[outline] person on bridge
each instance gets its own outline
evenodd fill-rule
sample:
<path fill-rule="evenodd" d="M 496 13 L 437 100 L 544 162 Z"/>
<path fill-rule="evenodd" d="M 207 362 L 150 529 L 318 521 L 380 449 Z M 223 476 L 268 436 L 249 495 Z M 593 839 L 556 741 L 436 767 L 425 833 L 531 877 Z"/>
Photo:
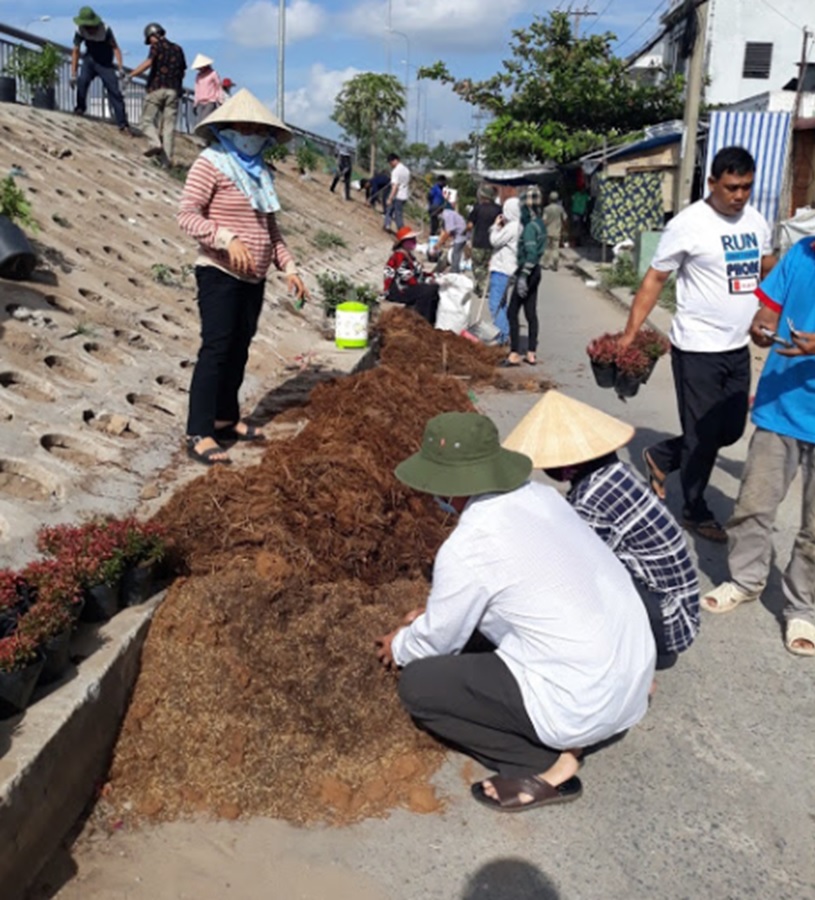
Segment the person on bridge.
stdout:
<path fill-rule="evenodd" d="M 555 390 L 549 390 L 507 437 L 503 447 L 530 455 L 534 466 L 541 469 L 553 480 L 571 484 L 566 498 L 570 505 L 625 565 L 639 590 L 649 618 L 657 649 L 657 670 L 673 667 L 679 655 L 692 645 L 700 626 L 698 577 L 688 550 L 686 538 L 673 516 L 651 491 L 640 475 L 619 459 L 616 452 L 634 437 L 634 427 Z"/>
<path fill-rule="evenodd" d="M 221 444 L 262 439 L 262 433 L 240 418 L 239 397 L 249 350 L 262 307 L 267 274 L 272 265 L 284 274 L 287 289 L 296 294 L 298 302 L 309 296 L 276 223 L 275 214 L 280 208 L 272 174 L 264 159 L 264 152 L 276 143 L 291 140 L 291 131 L 247 90 L 242 89 L 195 128 L 196 136 L 205 137 L 209 132 L 216 140 L 197 157 L 188 173 L 177 218 L 180 229 L 198 242 L 200 250 L 195 269 L 201 325 L 201 344 L 191 383 L 186 445 L 189 458 L 206 465 L 231 461 Z"/>
<path fill-rule="evenodd" d="M 579 798 L 583 788 L 576 775 L 583 749 L 631 728 L 646 714 L 654 670 L 655 648 L 645 609 L 623 566 L 554 488 L 529 481 L 533 463 L 527 456 L 501 448 L 495 423 L 480 414 L 455 412 L 438 415 L 428 422 L 420 450 L 396 467 L 396 477 L 410 488 L 432 495 L 458 523 L 436 555 L 427 605 L 408 614 L 400 627 L 375 641 L 381 665 L 402 668 L 398 687 L 400 699 L 416 723 L 448 745 L 463 751 L 499 774 L 471 786 L 473 798 L 497 811 L 520 811 Z"/>
<path fill-rule="evenodd" d="M 124 76 L 124 67 L 122 53 L 111 30 L 90 6 L 83 6 L 74 19 L 77 29 L 74 37 L 70 65 L 70 85 L 76 88 L 75 114 L 84 115 L 87 110 L 87 93 L 94 79 L 99 77 L 104 84 L 115 121 L 120 131 L 126 133 L 130 132 L 123 96 L 119 82 Z M 81 47 L 84 42 L 85 46 L 81 69 L 77 78 Z M 114 58 L 118 71 L 114 70 Z"/>
<path fill-rule="evenodd" d="M 815 242 L 808 236 L 794 245 L 756 292 L 761 306 L 753 319 L 750 335 L 758 346 L 776 348 L 768 356 L 757 386 L 751 416 L 756 428 L 750 443 L 737 503 L 728 526 L 730 579 L 705 595 L 701 604 L 711 613 L 728 613 L 743 603 L 760 597 L 767 583 L 772 555 L 773 525 L 780 505 L 799 470 L 802 474 L 800 527 L 783 577 L 785 634 L 785 646 L 792 654 L 815 657 L 815 358 Z M 789 344 L 787 350 L 776 347 L 773 335 Z"/>
<path fill-rule="evenodd" d="M 628 347 L 657 303 L 661 291 L 673 272 L 677 278 L 677 307 L 670 333 L 672 347 L 671 358 L 681 434 L 652 445 L 643 452 L 652 488 L 660 499 L 665 499 L 665 480 L 670 473 L 679 469 L 684 498 L 683 527 L 708 540 L 724 544 L 728 537 L 706 503 L 705 494 L 719 450 L 738 441 L 746 426 L 750 380 L 749 332 L 756 305 L 755 291 L 762 276 L 767 274 L 776 260 L 771 254 L 771 229 L 762 214 L 748 204 L 755 178 L 755 162 L 748 151 L 740 147 L 725 147 L 714 156 L 708 181 L 709 195 L 676 215 L 667 225 L 650 266 L 634 298 L 625 329 L 619 343 L 621 349 Z"/>
<path fill-rule="evenodd" d="M 183 83 L 186 67 L 186 61 L 182 48 L 167 39 L 165 29 L 159 24 L 154 22 L 147 25 L 144 30 L 144 41 L 150 48 L 148 58 L 140 64 L 129 74 L 128 79 L 134 79 L 149 70 L 141 119 L 139 128 L 148 139 L 148 146 L 144 153 L 147 157 L 159 156 L 165 169 L 171 167 L 173 159 L 175 135 L 180 97 L 183 91 Z"/>
<path fill-rule="evenodd" d="M 201 122 L 224 102 L 226 98 L 218 72 L 214 68 L 214 60 L 208 56 L 198 53 L 189 67 L 196 72 L 193 110 L 197 118 L 197 122 Z"/>

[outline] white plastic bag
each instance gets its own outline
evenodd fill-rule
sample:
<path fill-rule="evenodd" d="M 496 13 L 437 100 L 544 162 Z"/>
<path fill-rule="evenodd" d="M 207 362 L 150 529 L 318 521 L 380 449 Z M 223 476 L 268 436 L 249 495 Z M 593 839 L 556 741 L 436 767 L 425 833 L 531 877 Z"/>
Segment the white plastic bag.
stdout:
<path fill-rule="evenodd" d="M 439 304 L 436 318 L 435 329 L 446 330 L 459 334 L 469 325 L 470 314 L 470 300 L 474 286 L 473 282 L 467 275 L 450 273 L 439 276 L 436 280 L 439 287 Z"/>

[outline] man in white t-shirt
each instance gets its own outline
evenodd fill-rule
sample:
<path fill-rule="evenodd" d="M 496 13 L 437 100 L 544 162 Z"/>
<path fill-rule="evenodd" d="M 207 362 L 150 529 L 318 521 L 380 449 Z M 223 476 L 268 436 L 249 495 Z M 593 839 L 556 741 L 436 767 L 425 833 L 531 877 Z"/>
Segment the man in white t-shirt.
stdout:
<path fill-rule="evenodd" d="M 403 211 L 405 204 L 409 197 L 410 172 L 407 166 L 403 164 L 397 153 L 390 153 L 387 158 L 392 170 L 391 175 L 391 185 L 388 197 L 384 226 L 385 230 L 390 231 L 391 221 L 395 224 L 397 231 L 404 226 Z"/>
<path fill-rule="evenodd" d="M 646 713 L 655 664 L 655 645 L 645 609 L 622 563 L 555 489 L 528 480 L 533 464 L 526 455 L 501 448 L 495 423 L 480 414 L 452 412 L 438 415 L 427 424 L 421 449 L 398 466 L 395 477 L 417 491 L 435 495 L 444 509 L 457 518 L 456 526 L 436 555 L 427 606 L 406 615 L 402 627 L 378 639 L 378 657 L 384 665 L 402 667 L 398 691 L 404 707 L 421 727 L 499 773 L 472 786 L 474 798 L 494 809 L 518 811 L 579 798 L 582 786 L 576 775 L 582 750 L 634 726 Z"/>
<path fill-rule="evenodd" d="M 653 491 L 664 500 L 667 474 L 679 469 L 684 497 L 683 526 L 700 536 L 720 544 L 727 541 L 726 531 L 714 518 L 704 496 L 719 450 L 736 442 L 743 434 L 747 418 L 750 377 L 749 329 L 758 304 L 754 292 L 775 261 L 771 253 L 771 232 L 768 223 L 756 209 L 747 205 L 754 183 L 755 165 L 753 157 L 742 147 L 725 147 L 715 155 L 708 181 L 710 196 L 689 206 L 669 222 L 648 270 L 635 297 L 620 345 L 627 348 L 656 304 L 661 290 L 673 272 L 677 278 L 677 308 L 671 329 L 672 367 L 682 434 L 653 445 L 643 452 Z"/>

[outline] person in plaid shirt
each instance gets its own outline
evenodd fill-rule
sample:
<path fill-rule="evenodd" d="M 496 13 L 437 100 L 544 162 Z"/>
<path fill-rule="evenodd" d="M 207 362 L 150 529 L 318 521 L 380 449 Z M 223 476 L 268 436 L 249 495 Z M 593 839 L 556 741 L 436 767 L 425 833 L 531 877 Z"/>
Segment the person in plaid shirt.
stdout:
<path fill-rule="evenodd" d="M 619 460 L 615 451 L 629 442 L 635 433 L 633 427 L 554 390 L 547 392 L 504 442 L 505 447 L 530 455 L 535 465 L 556 481 L 571 482 L 566 500 L 627 568 L 639 590 L 649 616 L 657 648 L 657 670 L 673 666 L 678 654 L 688 649 L 698 633 L 700 623 L 698 578 L 683 533 L 675 519 L 649 488 L 644 479 L 627 464 Z"/>

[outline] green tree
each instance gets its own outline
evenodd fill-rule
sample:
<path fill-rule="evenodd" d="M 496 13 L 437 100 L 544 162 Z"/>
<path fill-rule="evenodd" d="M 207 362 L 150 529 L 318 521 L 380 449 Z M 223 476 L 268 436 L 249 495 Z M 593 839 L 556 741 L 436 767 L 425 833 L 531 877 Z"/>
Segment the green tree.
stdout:
<path fill-rule="evenodd" d="M 450 144 L 441 141 L 429 152 L 429 163 L 433 168 L 444 169 L 467 169 L 470 163 L 471 145 L 469 141 L 457 141 Z"/>
<path fill-rule="evenodd" d="M 682 78 L 674 77 L 657 86 L 636 84 L 627 73 L 624 61 L 612 55 L 611 46 L 616 37 L 610 33 L 576 38 L 567 12 L 552 12 L 547 18 L 536 17 L 527 29 L 514 30 L 510 58 L 504 61 L 502 70 L 487 80 L 455 79 L 442 61 L 420 69 L 417 76 L 450 84 L 455 92 L 469 103 L 494 115 L 482 136 L 481 143 L 487 165 L 512 165 L 529 159 L 563 162 L 600 145 L 604 136 L 611 139 L 659 122 L 682 116 Z"/>
<path fill-rule="evenodd" d="M 347 81 L 335 99 L 335 107 L 331 118 L 341 126 L 346 134 L 356 139 L 359 153 L 367 146 L 369 154 L 369 171 L 372 176 L 375 170 L 377 146 L 385 129 L 394 129 L 404 121 L 403 116 L 406 101 L 404 88 L 396 76 L 369 72 L 360 74 Z"/>

